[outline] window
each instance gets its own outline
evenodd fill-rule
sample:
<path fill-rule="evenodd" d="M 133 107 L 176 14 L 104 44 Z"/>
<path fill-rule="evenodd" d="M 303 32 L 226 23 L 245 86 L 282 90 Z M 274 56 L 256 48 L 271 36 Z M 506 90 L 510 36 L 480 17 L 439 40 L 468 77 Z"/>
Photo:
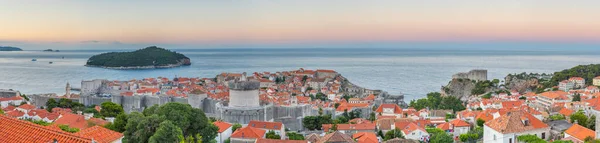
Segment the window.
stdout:
<path fill-rule="evenodd" d="M 493 135 L 493 140 L 496 140 L 496 135 Z"/>
<path fill-rule="evenodd" d="M 509 138 L 509 143 L 512 143 L 512 138 Z"/>
<path fill-rule="evenodd" d="M 545 139 L 545 133 L 542 133 L 542 137 L 540 138 Z"/>

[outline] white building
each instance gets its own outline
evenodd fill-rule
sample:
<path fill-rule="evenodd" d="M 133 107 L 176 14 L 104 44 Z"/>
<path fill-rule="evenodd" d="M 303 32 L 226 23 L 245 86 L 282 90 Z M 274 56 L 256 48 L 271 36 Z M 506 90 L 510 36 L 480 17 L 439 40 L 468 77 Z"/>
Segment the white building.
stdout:
<path fill-rule="evenodd" d="M 20 105 L 20 103 L 24 101 L 22 97 L 18 96 L 12 96 L 14 97 L 4 98 L 0 98 L 0 104 L 1 108 L 5 108 L 10 105 L 12 104 L 13 105 Z"/>
<path fill-rule="evenodd" d="M 396 116 L 396 118 L 400 118 L 403 117 L 403 110 L 396 104 L 383 104 L 378 107 L 375 112 L 383 116 Z"/>
<path fill-rule="evenodd" d="M 569 81 L 574 83 L 574 87 L 577 88 L 581 88 L 585 87 L 585 79 L 581 77 L 573 77 L 569 78 Z"/>
<path fill-rule="evenodd" d="M 566 80 L 559 82 L 559 90 L 567 92 L 570 90 L 571 90 L 575 87 L 575 83 L 571 81 L 567 80 Z"/>
<path fill-rule="evenodd" d="M 280 135 L 282 140 L 286 139 L 286 135 L 285 128 L 284 124 L 281 122 L 273 122 L 261 121 L 251 120 L 248 124 L 248 126 L 255 128 L 266 130 L 267 132 L 272 131 L 276 133 L 274 134 Z"/>
<path fill-rule="evenodd" d="M 223 143 L 231 136 L 232 132 L 232 125 L 229 123 L 221 121 L 216 121 L 212 123 L 219 128 L 217 137 L 214 139 L 218 142 L 216 143 Z"/>
<path fill-rule="evenodd" d="M 521 135 L 525 135 L 529 134 L 534 135 L 541 138 L 545 140 L 549 138 L 550 132 L 550 127 L 546 124 L 536 118 L 532 115 L 523 111 L 510 111 L 498 118 L 491 120 L 484 124 L 484 136 L 483 141 L 486 143 L 517 143 L 517 137 Z"/>
<path fill-rule="evenodd" d="M 596 86 L 600 86 L 600 76 L 596 77 L 593 79 L 593 85 Z"/>

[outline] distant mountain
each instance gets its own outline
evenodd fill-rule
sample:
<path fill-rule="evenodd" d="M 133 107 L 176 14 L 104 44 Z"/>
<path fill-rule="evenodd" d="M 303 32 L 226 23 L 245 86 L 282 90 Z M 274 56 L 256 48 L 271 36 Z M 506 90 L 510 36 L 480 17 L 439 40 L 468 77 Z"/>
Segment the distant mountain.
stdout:
<path fill-rule="evenodd" d="M 190 65 L 191 63 L 189 58 L 182 54 L 154 46 L 142 49 L 131 52 L 115 52 L 105 53 L 93 56 L 88 59 L 86 66 L 99 67 L 107 68 L 112 69 L 146 69 L 163 68 L 167 68 Z"/>
<path fill-rule="evenodd" d="M 4 46 L 0 46 L 0 51 L 22 51 L 22 49 L 16 47 Z"/>

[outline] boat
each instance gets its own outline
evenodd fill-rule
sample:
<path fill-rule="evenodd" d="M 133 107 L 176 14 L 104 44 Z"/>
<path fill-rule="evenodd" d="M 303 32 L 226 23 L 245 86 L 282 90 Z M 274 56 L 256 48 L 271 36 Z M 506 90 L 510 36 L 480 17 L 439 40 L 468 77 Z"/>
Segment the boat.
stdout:
<path fill-rule="evenodd" d="M 33 58 L 35 59 L 30 60 L 33 61 L 37 61 L 37 59 Z"/>
<path fill-rule="evenodd" d="M 49 64 L 53 64 L 52 60 L 51 62 L 50 60 Z"/>

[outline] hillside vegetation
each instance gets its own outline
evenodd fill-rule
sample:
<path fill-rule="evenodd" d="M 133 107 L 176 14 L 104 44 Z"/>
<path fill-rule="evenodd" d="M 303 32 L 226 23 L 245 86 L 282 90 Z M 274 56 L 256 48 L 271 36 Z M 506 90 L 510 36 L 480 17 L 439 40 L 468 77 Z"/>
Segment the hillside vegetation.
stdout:
<path fill-rule="evenodd" d="M 585 79 L 586 83 L 586 85 L 591 85 L 593 81 L 593 78 L 600 75 L 600 64 L 592 64 L 588 65 L 581 65 L 568 69 L 563 70 L 558 72 L 555 72 L 553 76 L 548 83 L 544 83 L 545 87 L 551 87 L 558 84 L 560 81 L 569 79 L 571 77 L 581 77 Z"/>
<path fill-rule="evenodd" d="M 115 52 L 105 53 L 93 56 L 89 58 L 86 65 L 90 66 L 111 67 L 129 67 L 152 66 L 168 66 L 180 64 L 183 65 L 189 65 L 189 58 L 182 54 L 154 46 L 142 49 L 131 52 Z"/>

